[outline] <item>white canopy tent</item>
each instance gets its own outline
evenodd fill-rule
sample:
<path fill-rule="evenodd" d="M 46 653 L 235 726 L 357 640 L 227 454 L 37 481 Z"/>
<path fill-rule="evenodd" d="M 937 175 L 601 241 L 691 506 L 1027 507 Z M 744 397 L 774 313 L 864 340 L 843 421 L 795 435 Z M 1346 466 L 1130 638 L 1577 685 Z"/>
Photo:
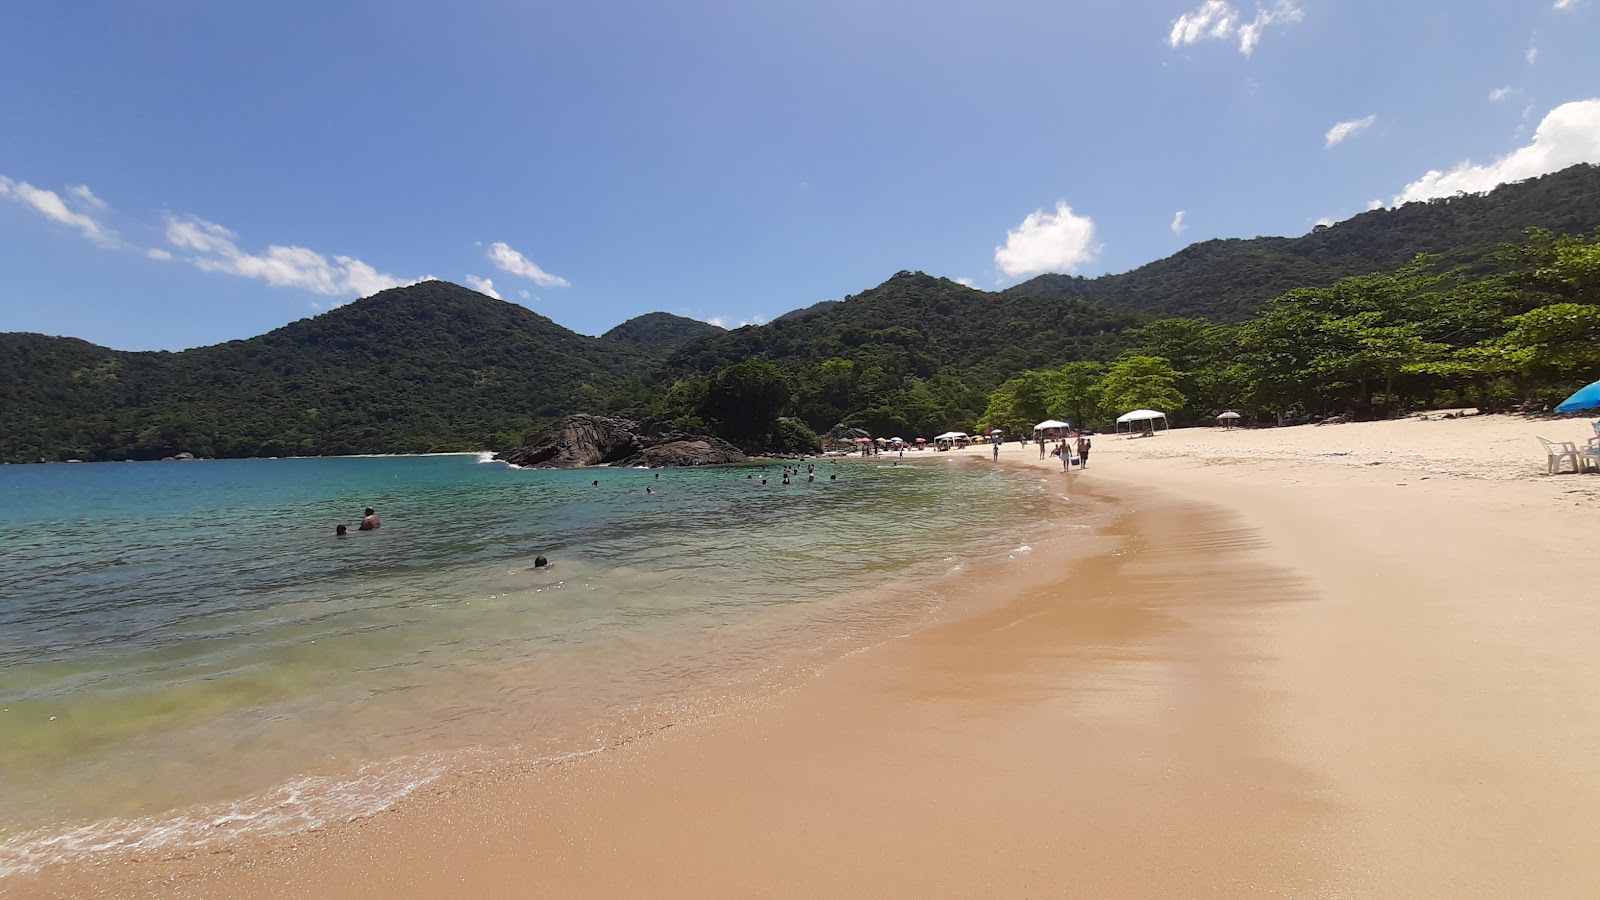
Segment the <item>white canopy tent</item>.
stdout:
<path fill-rule="evenodd" d="M 935 441 L 944 441 L 962 439 L 969 437 L 965 432 L 959 432 L 951 431 L 936 436 Z"/>
<path fill-rule="evenodd" d="M 1117 431 L 1121 431 L 1125 424 L 1129 433 L 1139 429 L 1153 434 L 1158 420 L 1164 430 L 1171 430 L 1165 413 L 1151 410 L 1140 409 L 1128 412 L 1118 417 L 1116 421 Z"/>
<path fill-rule="evenodd" d="M 1046 420 L 1035 425 L 1032 431 L 1036 432 L 1053 429 L 1062 429 L 1070 427 L 1068 423 L 1057 420 Z"/>

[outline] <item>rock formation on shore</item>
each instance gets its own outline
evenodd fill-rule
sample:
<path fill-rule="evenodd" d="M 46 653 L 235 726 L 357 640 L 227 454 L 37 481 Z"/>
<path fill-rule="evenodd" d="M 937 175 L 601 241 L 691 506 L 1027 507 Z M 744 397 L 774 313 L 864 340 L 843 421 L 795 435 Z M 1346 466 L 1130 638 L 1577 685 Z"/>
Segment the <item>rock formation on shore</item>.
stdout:
<path fill-rule="evenodd" d="M 578 414 L 563 418 L 520 447 L 497 454 L 495 458 L 521 467 L 538 468 L 565 468 L 606 465 L 618 467 L 640 466 L 669 467 L 711 465 L 746 461 L 746 454 L 720 438 L 677 432 L 623 418 Z"/>

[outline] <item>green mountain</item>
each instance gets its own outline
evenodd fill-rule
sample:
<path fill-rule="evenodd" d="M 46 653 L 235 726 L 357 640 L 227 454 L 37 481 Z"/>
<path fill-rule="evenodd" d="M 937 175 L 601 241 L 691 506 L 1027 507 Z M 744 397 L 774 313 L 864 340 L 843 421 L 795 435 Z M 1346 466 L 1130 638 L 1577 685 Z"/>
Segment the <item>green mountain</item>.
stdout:
<path fill-rule="evenodd" d="M 651 357 L 626 343 L 579 335 L 530 310 L 445 282 L 431 281 L 386 291 L 251 339 L 175 352 L 122 352 L 74 339 L 0 333 L 0 460 L 161 458 L 181 452 L 227 457 L 453 450 L 511 445 L 536 423 L 575 410 L 604 410 L 652 366 Z"/>
<path fill-rule="evenodd" d="M 1276 344 L 1262 337 L 1303 303 L 1237 332 L 1172 322 L 1135 331 L 1160 315 L 1202 315 L 1222 321 L 1249 320 L 1275 297 L 1372 272 L 1394 272 L 1422 251 L 1473 270 L 1475 295 L 1446 308 L 1479 324 L 1438 337 L 1409 319 L 1394 329 L 1419 328 L 1416 348 L 1389 331 L 1362 332 L 1364 320 L 1328 314 L 1341 331 L 1317 366 L 1273 375 L 1283 394 L 1340 359 L 1427 362 L 1428 371 L 1360 375 L 1292 400 L 1307 409 L 1336 397 L 1360 411 L 1395 403 L 1373 397 L 1438 386 L 1524 398 L 1534 382 L 1553 389 L 1554 362 L 1520 382 L 1483 362 L 1489 350 L 1458 344 L 1461 335 L 1511 334 L 1521 358 L 1538 359 L 1537 346 L 1581 347 L 1588 338 L 1566 313 L 1514 326 L 1503 323 L 1558 297 L 1589 305 L 1586 276 L 1551 280 L 1547 272 L 1593 253 L 1588 244 L 1541 239 L 1508 256 L 1495 251 L 1534 226 L 1572 235 L 1600 227 L 1600 166 L 1578 166 L 1491 192 L 1370 212 L 1302 237 L 1205 242 L 1133 271 L 1091 279 L 1047 275 L 995 294 L 916 272 L 903 272 L 860 294 L 794 311 L 768 324 L 729 330 L 660 312 L 638 317 L 596 338 L 577 334 L 523 307 L 438 281 L 387 291 L 254 338 L 179 352 L 122 352 L 67 338 L 0 333 L 0 460 L 161 458 L 183 452 L 230 457 L 481 449 L 511 446 L 533 427 L 572 412 L 644 412 L 697 429 L 731 421 L 726 398 L 743 397 L 822 431 L 841 423 L 883 433 L 924 434 L 976 422 L 995 388 L 1021 373 L 1079 361 L 1108 362 L 1131 349 L 1176 362 L 1186 378 L 1218 366 L 1257 371 Z M 1181 360 L 1199 339 L 1226 349 L 1255 341 L 1249 359 L 1220 350 L 1202 363 Z M 1234 396 L 1221 385 L 1180 384 L 1196 402 Z M 1354 333 L 1372 347 L 1346 348 Z M 1466 356 L 1440 358 L 1440 346 Z M 1395 283 L 1424 283 L 1411 274 Z"/>
<path fill-rule="evenodd" d="M 818 364 L 831 359 L 868 362 L 894 372 L 927 376 L 950 369 L 967 373 L 975 383 L 998 383 L 1011 373 L 1065 359 L 1096 358 L 1116 351 L 1120 333 L 1138 322 L 1135 315 L 1074 298 L 985 293 L 944 278 L 904 270 L 878 286 L 840 302 L 821 304 L 762 326 L 751 326 L 691 341 L 666 361 L 669 373 L 704 373 L 745 360 L 762 360 L 781 364 Z"/>
<path fill-rule="evenodd" d="M 613 341 L 632 347 L 647 355 L 664 358 L 694 339 L 724 333 L 725 329 L 706 322 L 663 312 L 652 312 L 627 320 L 601 335 L 602 340 Z"/>
<path fill-rule="evenodd" d="M 1129 272 L 1089 278 L 1044 274 L 1007 290 L 1007 294 L 1043 297 L 1074 297 L 1171 316 L 1197 316 L 1223 321 L 1240 321 L 1261 310 L 1268 301 L 1299 287 L 1324 287 L 1344 277 L 1394 269 L 1421 253 L 1437 256 L 1443 264 L 1489 269 L 1497 246 L 1521 240 L 1526 228 L 1536 227 L 1567 234 L 1589 233 L 1600 227 L 1600 166 L 1579 164 L 1554 174 L 1501 186 L 1483 195 L 1462 195 L 1367 212 L 1297 238 L 1267 237 L 1205 241 Z"/>

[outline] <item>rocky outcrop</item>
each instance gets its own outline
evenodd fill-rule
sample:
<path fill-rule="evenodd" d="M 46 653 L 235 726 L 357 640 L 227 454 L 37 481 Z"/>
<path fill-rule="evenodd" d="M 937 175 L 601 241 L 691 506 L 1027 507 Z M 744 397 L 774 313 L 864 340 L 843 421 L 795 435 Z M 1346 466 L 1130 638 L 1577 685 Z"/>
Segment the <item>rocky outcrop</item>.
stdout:
<path fill-rule="evenodd" d="M 747 457 L 736 447 L 715 437 L 686 434 L 622 418 L 579 414 L 563 418 L 521 447 L 497 454 L 495 458 L 521 467 L 542 468 L 566 468 L 603 465 L 668 467 L 710 465 L 744 461 Z"/>
<path fill-rule="evenodd" d="M 617 465 L 646 465 L 652 467 L 683 467 L 732 463 L 745 461 L 748 457 L 737 448 L 720 439 L 709 437 L 668 441 L 645 448 L 636 458 L 622 462 Z"/>
<path fill-rule="evenodd" d="M 870 432 L 859 428 L 848 428 L 841 424 L 836 426 L 825 434 L 822 438 L 825 446 L 833 446 L 839 444 L 854 444 L 858 438 L 871 438 Z"/>

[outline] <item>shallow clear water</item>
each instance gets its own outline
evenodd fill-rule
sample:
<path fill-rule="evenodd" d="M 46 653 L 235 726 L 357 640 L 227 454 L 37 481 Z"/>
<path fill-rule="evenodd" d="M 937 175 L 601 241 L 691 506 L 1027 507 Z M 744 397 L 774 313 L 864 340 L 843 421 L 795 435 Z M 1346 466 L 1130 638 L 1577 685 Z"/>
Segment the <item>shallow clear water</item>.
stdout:
<path fill-rule="evenodd" d="M 263 821 L 294 827 L 371 810 L 483 748 L 512 748 L 525 759 L 580 752 L 715 705 L 719 698 L 904 628 L 924 617 L 938 598 L 908 588 L 1015 545 L 1016 525 L 1046 516 L 1054 497 L 1030 480 L 1003 476 L 986 463 L 928 456 L 915 462 L 820 461 L 817 483 L 779 484 L 780 464 L 689 470 L 521 471 L 470 456 L 219 461 L 0 467 L 0 872 L 88 847 L 173 833 L 179 810 L 202 809 L 201 826 Z M 356 524 L 368 504 L 384 517 L 381 531 L 334 538 L 335 523 Z M 549 571 L 530 570 L 538 553 L 555 562 Z"/>

